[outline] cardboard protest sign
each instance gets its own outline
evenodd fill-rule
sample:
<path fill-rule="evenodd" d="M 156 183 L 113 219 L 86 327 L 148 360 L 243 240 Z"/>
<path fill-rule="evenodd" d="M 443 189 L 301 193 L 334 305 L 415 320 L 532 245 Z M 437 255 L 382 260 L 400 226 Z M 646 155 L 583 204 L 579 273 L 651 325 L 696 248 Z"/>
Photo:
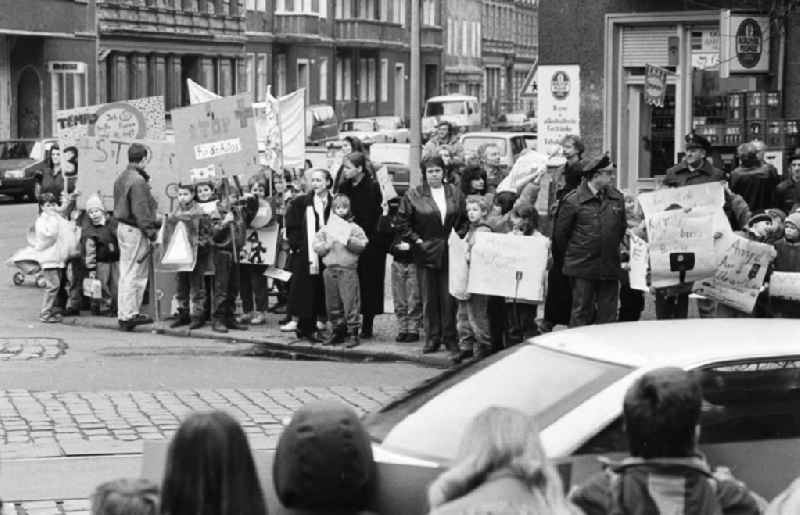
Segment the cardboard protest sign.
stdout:
<path fill-rule="evenodd" d="M 800 273 L 796 272 L 782 272 L 774 271 L 770 277 L 769 290 L 769 295 L 773 297 L 777 297 L 793 301 L 800 301 Z"/>
<path fill-rule="evenodd" d="M 468 292 L 473 293 L 500 296 L 535 301 L 544 300 L 548 258 L 550 249 L 549 239 L 488 232 L 477 232 L 475 236 L 475 242 L 471 250 L 470 257 Z"/>
<path fill-rule="evenodd" d="M 644 291 L 650 291 L 647 282 L 647 275 L 649 255 L 648 254 L 648 245 L 646 241 L 632 234 L 630 236 L 629 253 L 630 257 L 629 262 L 630 268 L 628 272 L 630 288 L 635 290 Z"/>
<path fill-rule="evenodd" d="M 467 258 L 467 243 L 452 229 L 448 241 L 448 267 L 449 293 L 458 300 L 466 300 L 468 297 L 467 288 L 468 290 L 469 268 Z"/>
<path fill-rule="evenodd" d="M 263 275 L 270 278 L 284 282 L 287 282 L 291 279 L 292 273 L 286 270 L 276 267 L 272 266 L 268 266 Z"/>
<path fill-rule="evenodd" d="M 78 148 L 79 184 L 82 194 L 78 199 L 78 206 L 83 208 L 88 197 L 95 192 L 99 195 L 107 209 L 113 208 L 113 186 L 117 177 L 127 166 L 127 153 L 131 144 L 135 142 L 144 145 L 148 151 L 145 163 L 145 169 L 149 175 L 151 190 L 158 204 L 158 211 L 162 213 L 171 212 L 176 201 L 177 185 L 182 181 L 174 162 L 175 152 L 175 144 L 162 140 L 136 140 L 120 138 L 103 138 L 86 136 L 79 139 L 77 143 Z"/>
<path fill-rule="evenodd" d="M 161 272 L 178 271 L 192 271 L 196 265 L 199 227 L 199 218 L 195 217 L 188 218 L 182 217 L 165 217 L 163 222 L 160 236 L 163 241 L 156 255 L 155 266 L 156 270 Z"/>
<path fill-rule="evenodd" d="M 725 253 L 713 277 L 695 283 L 694 292 L 714 299 L 733 308 L 746 313 L 752 313 L 757 297 L 761 290 L 768 267 L 776 255 L 775 249 L 770 245 L 749 240 L 737 235 Z"/>
<path fill-rule="evenodd" d="M 252 228 L 247 229 L 245 242 L 243 246 L 239 251 L 239 263 L 244 264 L 269 265 L 274 265 L 276 260 L 279 229 L 278 223 L 273 223 L 261 228 L 256 229 Z"/>
<path fill-rule="evenodd" d="M 179 169 L 188 171 L 190 178 L 197 180 L 237 174 L 255 172 L 260 166 L 258 160 L 258 149 L 251 95 L 247 92 L 235 96 L 223 98 L 172 110 L 172 118 L 175 131 L 176 159 Z"/>
<path fill-rule="evenodd" d="M 638 195 L 638 199 L 645 217 L 648 218 L 659 212 L 678 207 L 685 209 L 701 207 L 713 209 L 714 215 L 714 231 L 723 233 L 732 232 L 730 225 L 723 211 L 724 199 L 724 189 L 721 183 L 715 182 L 676 188 L 664 188 Z"/>
<path fill-rule="evenodd" d="M 165 111 L 163 96 L 152 96 L 143 98 L 56 111 L 57 136 L 62 149 L 77 142 L 83 136 L 120 139 L 142 139 L 159 140 L 164 138 L 165 124 Z"/>
<path fill-rule="evenodd" d="M 711 276 L 715 269 L 714 234 L 712 225 L 713 211 L 709 209 L 697 208 L 687 212 L 681 209 L 655 213 L 646 219 L 649 243 L 648 248 L 651 273 L 651 284 L 656 288 L 678 285 L 683 282 L 690 282 Z"/>
<path fill-rule="evenodd" d="M 394 186 L 391 177 L 388 172 L 388 168 L 384 165 L 375 173 L 381 190 L 382 200 L 385 203 L 399 196 Z"/>

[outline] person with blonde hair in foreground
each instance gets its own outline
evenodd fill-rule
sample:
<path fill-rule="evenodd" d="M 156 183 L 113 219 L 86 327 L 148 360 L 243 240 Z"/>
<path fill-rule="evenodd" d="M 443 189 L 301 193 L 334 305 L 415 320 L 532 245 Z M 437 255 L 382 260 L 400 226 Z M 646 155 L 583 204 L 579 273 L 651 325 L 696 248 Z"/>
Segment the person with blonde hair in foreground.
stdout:
<path fill-rule="evenodd" d="M 465 431 L 454 465 L 441 475 L 429 486 L 428 497 L 432 515 L 476 514 L 580 514 L 579 510 L 567 502 L 563 493 L 562 483 L 555 469 L 548 461 L 543 449 L 537 428 L 532 418 L 515 409 L 500 407 L 490 407 L 477 414 Z"/>

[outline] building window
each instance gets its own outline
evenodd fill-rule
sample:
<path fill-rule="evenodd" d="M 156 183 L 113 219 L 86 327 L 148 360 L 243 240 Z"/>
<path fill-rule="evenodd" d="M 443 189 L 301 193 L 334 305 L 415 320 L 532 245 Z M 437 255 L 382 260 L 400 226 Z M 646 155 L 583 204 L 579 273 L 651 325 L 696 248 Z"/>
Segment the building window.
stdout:
<path fill-rule="evenodd" d="M 461 55 L 466 57 L 470 55 L 470 51 L 469 38 L 468 29 L 469 31 L 468 23 L 466 20 L 462 20 L 461 26 L 462 32 L 462 42 Z"/>
<path fill-rule="evenodd" d="M 352 0 L 337 0 L 335 8 L 335 19 L 347 19 L 352 18 Z"/>
<path fill-rule="evenodd" d="M 328 101 L 328 58 L 321 58 L 319 68 L 319 78 L 320 84 L 319 101 Z"/>
<path fill-rule="evenodd" d="M 336 58 L 336 100 L 349 101 L 352 97 L 352 92 L 351 88 L 352 82 L 352 75 L 351 64 L 352 62 L 350 58 Z"/>
<path fill-rule="evenodd" d="M 380 102 L 388 102 L 388 94 L 389 66 L 388 59 L 381 59 L 380 64 L 381 64 L 380 87 Z"/>
<path fill-rule="evenodd" d="M 258 100 L 256 78 L 256 58 L 254 53 L 248 53 L 246 56 L 246 90 L 252 93 L 254 99 Z"/>
<path fill-rule="evenodd" d="M 324 5 L 321 6 L 325 0 L 276 0 L 276 13 L 296 13 L 317 14 L 321 16 L 326 16 L 326 9 Z"/>
<path fill-rule="evenodd" d="M 390 12 L 389 8 L 390 2 L 389 0 L 380 0 L 380 8 L 379 19 L 382 21 L 390 21 Z"/>
<path fill-rule="evenodd" d="M 274 94 L 275 96 L 284 95 L 287 93 L 287 58 L 286 54 L 277 54 L 277 63 L 276 72 L 277 76 L 275 81 L 277 90 Z"/>
<path fill-rule="evenodd" d="M 362 19 L 368 19 L 370 20 L 375 19 L 375 14 L 374 10 L 375 4 L 374 0 L 359 0 L 359 10 L 358 17 Z"/>
<path fill-rule="evenodd" d="M 406 0 L 395 0 L 393 3 L 393 11 L 392 22 L 401 24 L 404 28 L 406 25 Z"/>
<path fill-rule="evenodd" d="M 447 23 L 447 54 L 452 55 L 454 54 L 453 47 L 453 28 L 454 24 L 452 19 L 448 18 Z"/>
<path fill-rule="evenodd" d="M 253 11 L 266 12 L 267 8 L 266 4 L 266 0 L 247 0 L 247 10 Z"/>
<path fill-rule="evenodd" d="M 359 59 L 359 85 L 358 100 L 363 102 L 368 100 L 368 78 L 367 59 Z"/>
<path fill-rule="evenodd" d="M 368 84 L 367 97 L 368 101 L 372 102 L 376 102 L 376 84 L 377 80 L 376 69 L 376 63 L 375 59 L 368 59 Z"/>
<path fill-rule="evenodd" d="M 422 25 L 433 26 L 437 25 L 436 6 L 436 0 L 423 0 Z"/>
<path fill-rule="evenodd" d="M 87 67 L 85 63 L 79 62 L 52 62 L 48 64 L 51 77 L 52 105 L 53 113 L 58 110 L 70 109 L 87 105 Z M 53 117 L 52 116 L 55 124 L 55 115 Z"/>
<path fill-rule="evenodd" d="M 268 79 L 268 64 L 269 66 L 268 54 L 258 54 L 257 62 L 255 98 L 263 100 L 266 98 Z"/>

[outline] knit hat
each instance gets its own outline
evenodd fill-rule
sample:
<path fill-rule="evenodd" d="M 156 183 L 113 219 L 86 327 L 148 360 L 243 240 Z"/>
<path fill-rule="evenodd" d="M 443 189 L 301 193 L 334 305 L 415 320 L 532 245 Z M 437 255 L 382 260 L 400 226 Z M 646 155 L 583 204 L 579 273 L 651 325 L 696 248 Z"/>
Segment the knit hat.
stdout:
<path fill-rule="evenodd" d="M 786 220 L 786 215 L 783 210 L 776 208 L 770 208 L 765 210 L 765 213 L 769 215 L 770 217 L 774 218 L 778 218 L 782 221 Z"/>
<path fill-rule="evenodd" d="M 794 212 L 792 213 L 786 217 L 785 222 L 786 224 L 790 224 L 794 225 L 797 229 L 800 229 L 800 212 Z"/>
<path fill-rule="evenodd" d="M 747 226 L 750 227 L 759 222 L 767 221 L 768 222 L 772 222 L 772 217 L 765 212 L 761 211 L 751 216 L 751 217 L 748 221 Z"/>
<path fill-rule="evenodd" d="M 86 206 L 86 211 L 94 209 L 98 209 L 105 212 L 105 208 L 101 199 L 98 194 L 93 194 L 87 199 Z"/>
<path fill-rule="evenodd" d="M 375 478 L 375 467 L 369 437 L 355 412 L 347 406 L 331 401 L 315 401 L 298 409 L 279 439 L 273 465 L 273 478 L 275 491 L 282 504 L 288 508 L 334 512 L 346 509 L 364 509 L 371 496 Z"/>

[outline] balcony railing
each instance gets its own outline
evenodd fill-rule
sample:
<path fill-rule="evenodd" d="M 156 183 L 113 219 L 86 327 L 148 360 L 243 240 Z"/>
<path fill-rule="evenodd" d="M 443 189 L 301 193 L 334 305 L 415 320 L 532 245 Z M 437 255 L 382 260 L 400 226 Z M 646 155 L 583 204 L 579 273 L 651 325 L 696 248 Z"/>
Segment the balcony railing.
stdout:
<path fill-rule="evenodd" d="M 281 14 L 276 13 L 274 17 L 274 33 L 276 37 L 287 36 L 315 36 L 320 35 L 322 24 L 318 14 L 292 13 Z"/>
<path fill-rule="evenodd" d="M 335 37 L 337 41 L 345 44 L 364 45 L 373 44 L 377 42 L 384 43 L 393 43 L 397 44 L 408 45 L 409 41 L 408 32 L 403 27 L 398 24 L 377 20 L 355 19 L 335 20 Z"/>

